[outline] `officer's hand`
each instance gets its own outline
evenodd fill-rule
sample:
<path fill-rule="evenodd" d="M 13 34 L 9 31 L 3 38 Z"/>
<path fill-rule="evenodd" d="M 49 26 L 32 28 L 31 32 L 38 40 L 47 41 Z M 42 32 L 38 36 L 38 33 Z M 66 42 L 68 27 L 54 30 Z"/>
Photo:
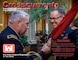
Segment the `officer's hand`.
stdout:
<path fill-rule="evenodd" d="M 41 50 L 42 51 L 46 54 L 50 53 L 51 52 L 51 48 L 46 44 L 48 43 L 45 43 Z"/>
<path fill-rule="evenodd" d="M 51 38 L 49 38 L 49 40 L 47 42 L 47 46 L 51 48 Z"/>

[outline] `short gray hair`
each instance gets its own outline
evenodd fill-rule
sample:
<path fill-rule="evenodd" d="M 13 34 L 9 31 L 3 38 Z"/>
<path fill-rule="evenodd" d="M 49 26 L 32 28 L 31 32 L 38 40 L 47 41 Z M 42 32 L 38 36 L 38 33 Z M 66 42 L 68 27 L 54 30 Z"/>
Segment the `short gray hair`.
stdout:
<path fill-rule="evenodd" d="M 53 9 L 51 12 L 55 11 L 55 10 L 59 12 L 60 14 L 65 15 L 65 10 L 61 8 L 55 8 L 57 9 Z"/>
<path fill-rule="evenodd" d="M 11 23 L 15 22 L 17 18 L 21 18 L 19 19 L 21 20 L 27 16 L 29 17 L 29 14 L 27 12 L 19 11 L 14 11 L 11 15 L 9 19 L 10 24 Z"/>

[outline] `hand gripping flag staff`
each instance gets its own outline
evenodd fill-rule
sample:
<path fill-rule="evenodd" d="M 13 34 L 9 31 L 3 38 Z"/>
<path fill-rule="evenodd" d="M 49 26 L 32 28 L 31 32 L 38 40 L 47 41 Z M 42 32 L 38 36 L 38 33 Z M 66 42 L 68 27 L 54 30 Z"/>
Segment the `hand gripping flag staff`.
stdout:
<path fill-rule="evenodd" d="M 63 19 L 56 29 L 55 28 L 51 34 L 51 38 L 52 40 L 56 40 L 60 34 L 62 34 L 64 31 L 70 24 L 74 19 L 75 16 L 78 10 L 78 1 L 77 1 L 68 12 Z M 61 29 L 60 30 L 60 28 L 61 28 Z"/>

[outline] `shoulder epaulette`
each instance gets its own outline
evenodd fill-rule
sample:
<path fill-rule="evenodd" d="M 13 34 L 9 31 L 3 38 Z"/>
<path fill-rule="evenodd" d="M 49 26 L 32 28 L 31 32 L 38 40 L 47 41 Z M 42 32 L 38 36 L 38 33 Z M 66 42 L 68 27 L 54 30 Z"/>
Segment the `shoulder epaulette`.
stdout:
<path fill-rule="evenodd" d="M 11 35 L 7 35 L 7 39 L 12 39 L 10 38 L 18 39 L 16 35 L 10 34 Z"/>
<path fill-rule="evenodd" d="M 72 30 L 78 29 L 77 27 L 72 27 Z"/>

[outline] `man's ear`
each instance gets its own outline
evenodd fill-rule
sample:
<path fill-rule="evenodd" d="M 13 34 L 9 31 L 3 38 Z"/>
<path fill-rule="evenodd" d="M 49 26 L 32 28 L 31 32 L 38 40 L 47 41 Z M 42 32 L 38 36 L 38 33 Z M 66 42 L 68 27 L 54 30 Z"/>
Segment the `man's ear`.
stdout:
<path fill-rule="evenodd" d="M 63 15 L 63 19 L 65 16 L 66 15 Z"/>
<path fill-rule="evenodd" d="M 16 27 L 19 27 L 20 23 L 19 21 L 16 21 Z"/>
<path fill-rule="evenodd" d="M 18 26 L 19 26 L 21 22 L 19 18 L 17 18 L 17 23 L 16 21 L 17 25 Z"/>

